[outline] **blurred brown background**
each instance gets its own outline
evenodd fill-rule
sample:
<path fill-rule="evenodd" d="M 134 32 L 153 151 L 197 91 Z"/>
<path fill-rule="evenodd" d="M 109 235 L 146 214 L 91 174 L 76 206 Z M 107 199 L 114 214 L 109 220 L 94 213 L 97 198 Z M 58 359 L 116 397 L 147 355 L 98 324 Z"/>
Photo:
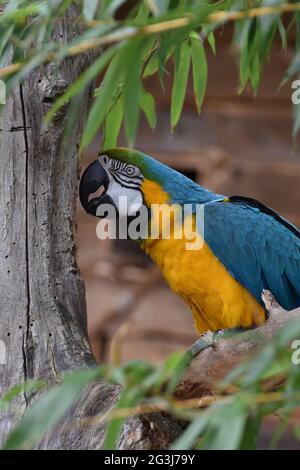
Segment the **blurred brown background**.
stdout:
<path fill-rule="evenodd" d="M 197 115 L 193 101 L 192 83 L 189 84 L 188 95 L 181 120 L 175 132 L 171 136 L 169 121 L 169 103 L 172 75 L 166 76 L 166 87 L 164 95 L 157 78 L 147 80 L 146 88 L 156 96 L 158 120 L 156 130 L 152 132 L 142 117 L 136 146 L 137 148 L 181 171 L 215 192 L 231 195 L 246 195 L 255 198 L 272 207 L 300 227 L 300 150 L 292 141 L 291 88 L 289 84 L 279 90 L 279 85 L 291 58 L 289 50 L 283 52 L 279 45 L 275 47 L 270 60 L 266 65 L 258 94 L 255 98 L 249 88 L 242 95 L 238 95 L 238 73 L 235 54 L 230 39 L 230 31 L 224 30 L 221 36 L 217 36 L 217 56 L 208 51 L 208 89 L 201 116 Z M 122 360 L 139 359 L 155 362 L 161 361 L 173 351 L 187 348 L 196 338 L 191 313 L 183 301 L 170 291 L 157 270 L 133 243 L 125 241 L 99 241 L 96 237 L 97 220 L 85 214 L 79 206 L 79 263 L 86 285 L 89 335 L 94 353 L 99 361 L 108 360 L 111 338 L 119 346 Z M 266 448 L 270 431 L 279 418 L 266 421 L 260 445 Z M 88 153 L 86 163 L 95 160 L 100 141 L 100 137 L 91 147 Z M 282 440 L 280 446 L 286 448 L 298 447 L 290 432 Z M 125 144 L 121 137 L 119 145 Z"/>

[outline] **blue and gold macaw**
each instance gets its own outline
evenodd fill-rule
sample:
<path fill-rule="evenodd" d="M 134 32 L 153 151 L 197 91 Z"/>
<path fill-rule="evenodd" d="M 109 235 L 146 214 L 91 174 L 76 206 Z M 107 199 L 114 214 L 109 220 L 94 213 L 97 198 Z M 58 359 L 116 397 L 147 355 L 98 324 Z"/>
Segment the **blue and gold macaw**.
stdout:
<path fill-rule="evenodd" d="M 222 329 L 247 328 L 259 325 L 266 320 L 266 313 L 261 299 L 263 289 L 269 290 L 285 309 L 290 310 L 300 306 L 300 233 L 298 229 L 274 211 L 255 200 L 241 196 L 227 197 L 210 192 L 178 172 L 140 152 L 123 148 L 104 151 L 85 171 L 80 181 L 80 198 L 83 206 L 87 212 L 96 216 L 100 214 L 99 209 L 105 203 L 113 204 L 119 211 L 118 198 L 125 195 L 129 202 L 128 214 L 119 213 L 118 216 L 130 215 L 130 208 L 133 203 L 136 209 L 140 205 L 146 205 L 148 209 L 154 204 L 205 205 L 205 220 L 204 243 L 202 248 L 196 251 L 186 249 L 186 240 L 175 237 L 173 232 L 168 239 L 147 237 L 140 241 L 140 245 L 159 267 L 172 290 L 182 297 L 192 310 L 197 331 L 201 334 L 209 330 L 214 331 Z M 195 217 L 192 209 L 189 217 Z"/>

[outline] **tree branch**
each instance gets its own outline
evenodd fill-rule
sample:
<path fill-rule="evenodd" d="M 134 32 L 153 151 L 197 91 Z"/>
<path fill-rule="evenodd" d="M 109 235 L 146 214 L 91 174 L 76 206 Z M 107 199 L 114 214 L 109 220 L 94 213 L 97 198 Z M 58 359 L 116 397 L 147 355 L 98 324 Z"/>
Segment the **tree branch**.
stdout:
<path fill-rule="evenodd" d="M 232 369 L 242 362 L 256 355 L 264 346 L 275 338 L 281 328 L 291 320 L 300 316 L 300 308 L 288 312 L 278 305 L 274 298 L 268 291 L 264 291 L 262 298 L 269 313 L 269 318 L 262 326 L 246 332 L 238 334 L 231 338 L 217 340 L 213 346 L 201 352 L 192 362 L 186 372 L 183 380 L 179 386 L 176 393 L 177 398 L 182 399 L 212 395 L 216 393 L 217 385 Z M 279 377 L 264 384 L 265 390 L 275 390 L 283 381 L 283 377 Z"/>
<path fill-rule="evenodd" d="M 105 45 L 117 43 L 126 40 L 142 35 L 144 36 L 163 33 L 191 25 L 195 20 L 195 15 L 188 15 L 183 17 L 162 21 L 144 26 L 138 27 L 132 26 L 124 29 L 122 22 L 120 29 L 103 36 L 82 41 L 81 43 L 68 48 L 68 55 L 73 56 L 87 52 Z M 206 24 L 222 23 L 242 20 L 248 18 L 253 18 L 274 15 L 279 15 L 286 12 L 296 12 L 300 10 L 300 3 L 285 3 L 280 5 L 273 5 L 261 7 L 251 8 L 241 11 L 217 11 L 208 15 L 206 19 Z M 0 77 L 4 77 L 20 70 L 24 67 L 25 63 L 12 63 L 5 67 L 0 67 Z M 95 20 L 84 22 L 88 26 L 95 27 L 99 25 L 111 24 L 111 19 L 106 20 Z M 50 61 L 55 60 L 58 53 L 50 53 L 45 58 L 44 63 Z M 118 24 L 116 21 L 114 24 Z"/>

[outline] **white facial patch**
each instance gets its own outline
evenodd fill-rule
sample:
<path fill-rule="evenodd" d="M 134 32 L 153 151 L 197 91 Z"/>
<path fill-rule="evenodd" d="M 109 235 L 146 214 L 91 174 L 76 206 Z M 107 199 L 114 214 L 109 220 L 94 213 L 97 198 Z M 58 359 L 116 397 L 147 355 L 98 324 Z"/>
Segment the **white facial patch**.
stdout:
<path fill-rule="evenodd" d="M 110 177 L 110 183 L 108 188 L 107 193 L 113 200 L 119 212 L 119 217 L 131 216 L 135 215 L 137 211 L 143 204 L 143 200 L 140 191 L 134 189 L 122 187 L 122 186 Z"/>
<path fill-rule="evenodd" d="M 109 158 L 105 155 L 102 155 L 98 160 L 106 171 L 109 178 L 109 185 L 106 193 L 113 201 L 119 212 L 119 217 L 134 216 L 143 204 L 143 198 L 138 186 L 142 183 L 143 178 L 138 168 Z"/>

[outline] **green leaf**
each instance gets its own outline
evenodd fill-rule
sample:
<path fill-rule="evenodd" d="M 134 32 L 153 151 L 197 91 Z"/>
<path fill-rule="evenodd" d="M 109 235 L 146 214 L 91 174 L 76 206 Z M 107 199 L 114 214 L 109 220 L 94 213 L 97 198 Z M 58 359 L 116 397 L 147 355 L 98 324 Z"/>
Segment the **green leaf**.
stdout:
<path fill-rule="evenodd" d="M 76 96 L 71 99 L 69 104 L 68 104 L 64 128 L 62 136 L 62 142 L 66 149 L 70 144 L 70 139 L 72 139 L 74 128 L 76 124 L 78 117 L 78 110 L 82 108 L 86 99 L 85 89 L 82 89 Z"/>
<path fill-rule="evenodd" d="M 255 53 L 251 61 L 249 73 L 250 73 L 250 81 L 253 89 L 255 93 L 257 92 L 260 79 L 260 66 L 259 57 L 258 53 Z"/>
<path fill-rule="evenodd" d="M 176 54 L 174 79 L 173 83 L 171 101 L 171 127 L 173 130 L 179 120 L 182 110 L 185 97 L 187 84 L 189 72 L 191 53 L 189 42 L 186 40 L 182 42 L 182 43 L 177 54 Z"/>
<path fill-rule="evenodd" d="M 249 76 L 250 72 L 249 67 L 249 56 L 248 43 L 250 30 L 252 23 L 252 19 L 247 19 L 249 20 L 244 20 L 241 24 L 241 30 L 238 38 L 237 38 L 240 51 L 239 75 L 240 79 L 240 93 L 244 89 L 247 83 Z"/>
<path fill-rule="evenodd" d="M 17 424 L 9 435 L 3 449 L 10 450 L 24 448 L 30 448 L 36 441 L 41 439 L 46 432 L 65 414 L 72 404 L 79 396 L 86 386 L 91 382 L 97 379 L 100 375 L 100 368 L 82 370 L 67 374 L 64 377 L 62 385 L 54 387 L 44 394 L 25 414 L 22 420 Z"/>
<path fill-rule="evenodd" d="M 261 63 L 266 60 L 270 53 L 276 31 L 277 30 L 278 18 L 276 18 L 271 24 L 269 29 L 268 32 L 260 35 L 259 43 L 260 55 L 260 59 Z"/>
<path fill-rule="evenodd" d="M 152 55 L 148 61 L 146 66 L 144 70 L 143 77 L 145 78 L 150 76 L 154 74 L 159 68 L 159 56 L 156 50 Z"/>
<path fill-rule="evenodd" d="M 183 377 L 184 373 L 188 366 L 191 362 L 193 358 L 192 354 L 188 352 L 183 353 L 177 352 L 169 356 L 164 365 L 165 373 L 168 378 L 168 383 L 166 389 L 166 394 L 172 394 Z"/>
<path fill-rule="evenodd" d="M 260 415 L 258 414 L 250 414 L 250 416 L 248 416 L 244 430 L 243 436 L 239 447 L 241 451 L 242 450 L 255 450 L 259 433 L 260 427 L 261 427 L 262 419 Z"/>
<path fill-rule="evenodd" d="M 160 12 L 160 14 L 164 14 L 168 12 L 169 4 L 170 4 L 170 0 L 156 0 L 156 2 Z"/>
<path fill-rule="evenodd" d="M 0 36 L 0 58 L 1 58 L 5 50 L 8 45 L 9 40 L 14 30 L 14 26 L 12 24 L 11 26 L 4 30 Z"/>
<path fill-rule="evenodd" d="M 171 447 L 171 450 L 189 450 L 194 446 L 195 442 L 199 436 L 205 429 L 209 420 L 209 415 L 204 413 L 199 417 L 195 418 L 182 434 L 173 444 Z"/>
<path fill-rule="evenodd" d="M 25 383 L 17 385 L 9 390 L 1 397 L 0 402 L 0 409 L 7 408 L 7 406 L 11 404 L 11 403 L 17 396 L 26 391 L 27 395 L 39 389 L 44 385 L 42 381 L 38 380 L 30 380 Z"/>
<path fill-rule="evenodd" d="M 217 414 L 213 418 L 213 423 L 214 433 L 213 437 L 208 444 L 202 447 L 211 450 L 235 450 L 239 449 L 242 439 L 248 415 L 246 407 L 240 400 L 236 399 L 232 404 L 226 406 Z M 230 423 L 230 433 L 228 429 L 228 423 Z"/>
<path fill-rule="evenodd" d="M 286 431 L 289 424 L 290 413 L 287 413 L 285 417 L 281 412 L 280 421 L 273 432 L 270 445 L 270 449 L 274 450 L 275 449 L 277 448 L 280 441 Z"/>
<path fill-rule="evenodd" d="M 284 82 L 285 82 L 292 76 L 300 71 L 300 52 L 298 52 L 293 59 L 286 72 Z"/>
<path fill-rule="evenodd" d="M 259 84 L 260 78 L 260 67 L 261 69 L 259 54 L 259 32 L 257 29 L 256 31 L 253 42 L 252 43 L 250 52 L 249 56 L 250 64 L 249 71 L 250 81 L 254 92 L 257 92 Z"/>
<path fill-rule="evenodd" d="M 132 147 L 134 142 L 138 124 L 139 116 L 139 106 L 141 87 L 141 79 L 140 75 L 142 64 L 145 40 L 135 39 L 129 43 L 129 46 L 126 51 L 126 71 L 124 85 L 124 117 L 125 131 L 129 147 Z"/>
<path fill-rule="evenodd" d="M 299 12 L 295 12 L 295 19 L 296 29 L 295 40 L 295 44 L 296 52 L 298 53 L 300 49 L 300 12 L 298 11 Z"/>
<path fill-rule="evenodd" d="M 43 7 L 42 2 L 31 2 L 23 7 L 19 6 L 18 8 L 18 3 L 13 2 L 10 8 L 6 8 L 4 12 L 0 16 L 0 25 L 11 20 L 15 23 L 21 23 L 26 20 L 26 18 L 31 16 L 33 17 L 41 12 L 42 14 Z"/>
<path fill-rule="evenodd" d="M 126 418 L 115 418 L 110 421 L 107 427 L 103 449 L 106 450 L 112 450 L 116 448 L 119 436 L 124 422 Z M 124 408 L 132 408 L 137 405 L 139 401 L 143 396 L 143 394 L 139 387 L 133 387 L 124 390 L 121 395 L 118 402 L 116 407 L 113 409 L 118 410 Z"/>
<path fill-rule="evenodd" d="M 257 19 L 260 25 L 260 29 L 261 29 L 263 35 L 266 36 L 268 35 L 273 26 L 274 22 L 277 22 L 278 17 L 275 15 L 270 15 L 263 15 Z M 281 3 L 281 0 L 278 0 L 278 2 L 272 2 L 274 5 L 276 3 Z M 262 2 L 264 3 L 268 3 L 270 4 L 271 2 Z"/>
<path fill-rule="evenodd" d="M 211 48 L 214 55 L 216 54 L 216 44 L 215 40 L 214 33 L 211 31 L 207 37 L 208 42 Z"/>
<path fill-rule="evenodd" d="M 95 15 L 98 5 L 98 0 L 84 0 L 83 3 L 83 16 L 86 21 L 89 21 L 93 19 Z"/>
<path fill-rule="evenodd" d="M 286 50 L 287 48 L 287 35 L 285 27 L 281 19 L 282 18 L 279 18 L 278 23 L 278 30 L 281 38 L 282 48 L 282 49 Z"/>
<path fill-rule="evenodd" d="M 141 385 L 144 387 L 145 383 L 148 383 L 148 380 L 156 370 L 153 365 L 137 360 L 133 360 L 119 366 L 109 369 L 108 377 L 110 381 L 117 383 L 121 385 L 125 388 L 129 386 Z"/>
<path fill-rule="evenodd" d="M 145 115 L 149 125 L 151 129 L 154 129 L 156 125 L 156 116 L 155 105 L 155 101 L 152 95 L 143 88 L 142 89 L 140 96 L 140 106 Z"/>
<path fill-rule="evenodd" d="M 260 378 L 262 378 L 267 371 L 269 367 L 271 367 L 275 358 L 275 350 L 274 348 L 270 343 L 263 351 L 258 357 L 251 361 L 251 367 L 248 372 L 244 379 L 243 383 L 245 387 L 246 387 L 258 382 Z"/>
<path fill-rule="evenodd" d="M 117 140 L 121 126 L 123 115 L 123 100 L 122 95 L 117 101 L 110 112 L 107 115 L 105 120 L 104 135 L 103 149 L 107 149 L 112 148 L 116 146 Z"/>
<path fill-rule="evenodd" d="M 163 14 L 167 13 L 170 1 L 171 0 L 147 0 L 147 3 L 153 14 L 155 16 L 163 15 Z"/>
<path fill-rule="evenodd" d="M 75 95 L 81 92 L 83 88 L 87 87 L 90 82 L 97 77 L 100 73 L 105 67 L 111 59 L 116 50 L 115 48 L 110 48 L 103 53 L 86 71 L 82 73 L 78 79 L 71 85 L 68 88 L 55 102 L 51 108 L 48 112 L 45 117 L 46 122 L 49 123 L 53 118 L 60 108 L 66 103 Z"/>
<path fill-rule="evenodd" d="M 143 77 L 145 78 L 152 75 L 158 71 L 160 71 L 160 78 L 162 77 L 166 63 L 174 51 L 174 43 L 171 43 L 165 39 L 165 35 L 160 43 L 158 48 L 152 55 L 148 61 L 144 70 Z"/>
<path fill-rule="evenodd" d="M 207 83 L 207 77 L 208 71 L 205 50 L 203 46 L 200 38 L 195 38 L 193 35 L 191 38 L 192 64 L 193 74 L 193 79 L 194 93 L 196 105 L 198 113 L 200 113 L 203 101 L 205 94 Z"/>
<path fill-rule="evenodd" d="M 126 55 L 123 46 L 114 57 L 106 73 L 103 81 L 89 114 L 83 136 L 81 140 L 80 151 L 82 151 L 91 141 L 95 136 L 114 101 L 116 92 L 122 84 L 124 72 L 126 65 Z"/>
<path fill-rule="evenodd" d="M 166 68 L 166 64 L 169 58 L 173 55 L 175 50 L 175 59 L 178 59 L 178 54 L 180 50 L 180 45 L 182 45 L 183 41 L 187 39 L 185 30 L 178 29 L 177 31 L 174 31 L 174 34 L 166 33 L 162 34 L 160 39 L 159 46 L 157 53 L 159 57 L 159 67 L 158 72 L 162 90 L 164 90 L 164 80 L 165 74 L 169 74 Z"/>

